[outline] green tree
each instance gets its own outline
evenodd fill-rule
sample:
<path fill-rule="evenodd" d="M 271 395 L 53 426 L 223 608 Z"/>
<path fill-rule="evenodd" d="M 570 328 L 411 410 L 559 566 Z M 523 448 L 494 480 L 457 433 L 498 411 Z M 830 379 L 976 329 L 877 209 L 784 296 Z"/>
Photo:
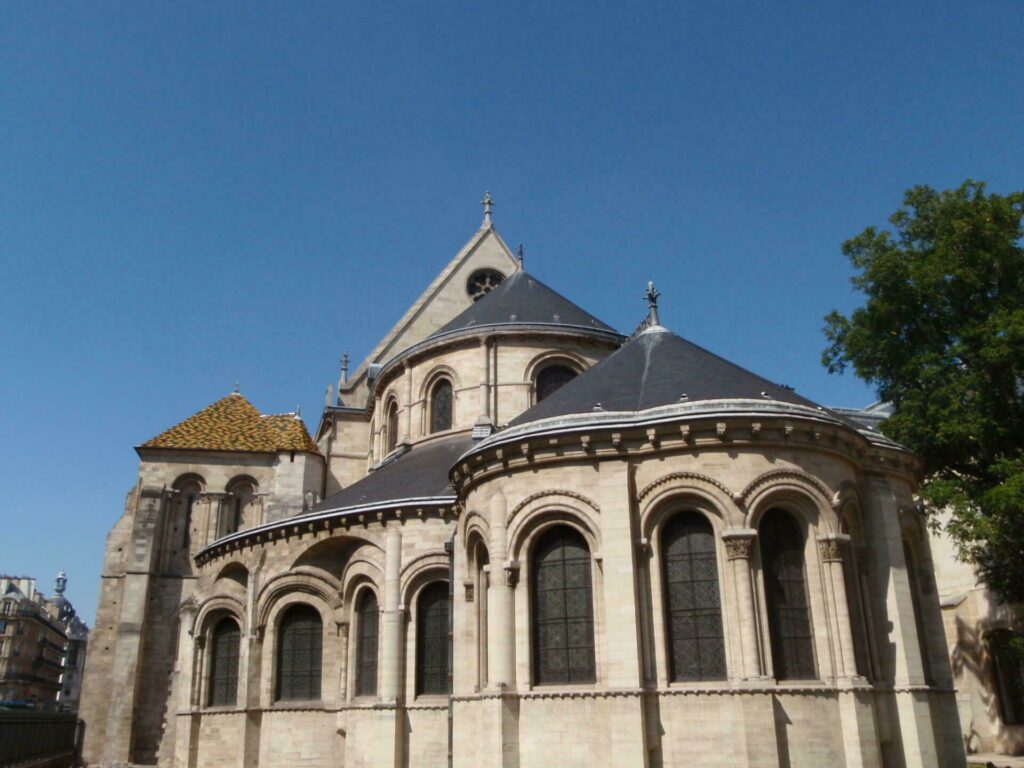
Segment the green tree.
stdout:
<path fill-rule="evenodd" d="M 986 194 L 984 183 L 968 181 L 955 190 L 939 191 L 922 185 L 906 191 L 903 208 L 890 217 L 893 232 L 869 227 L 841 247 L 858 273 L 851 279 L 866 301 L 848 317 L 834 310 L 827 316 L 824 331 L 830 343 L 822 358 L 830 372 L 841 372 L 848 366 L 876 388 L 879 398 L 894 405 L 895 413 L 881 425 L 882 432 L 916 452 L 925 462 L 925 479 L 919 492 L 928 512 L 950 511 L 946 528 L 965 558 L 977 565 L 982 581 L 1006 601 L 1024 601 L 1024 256 L 1022 224 L 1024 193 Z"/>

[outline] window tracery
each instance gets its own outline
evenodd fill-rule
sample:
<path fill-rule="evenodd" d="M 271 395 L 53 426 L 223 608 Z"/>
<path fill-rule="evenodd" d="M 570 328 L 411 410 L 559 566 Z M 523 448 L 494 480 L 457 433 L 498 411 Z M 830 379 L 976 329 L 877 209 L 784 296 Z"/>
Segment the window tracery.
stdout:
<path fill-rule="evenodd" d="M 467 295 L 475 302 L 495 288 L 503 282 L 504 276 L 496 270 L 488 268 L 485 268 L 474 271 L 467 280 L 466 289 Z"/>

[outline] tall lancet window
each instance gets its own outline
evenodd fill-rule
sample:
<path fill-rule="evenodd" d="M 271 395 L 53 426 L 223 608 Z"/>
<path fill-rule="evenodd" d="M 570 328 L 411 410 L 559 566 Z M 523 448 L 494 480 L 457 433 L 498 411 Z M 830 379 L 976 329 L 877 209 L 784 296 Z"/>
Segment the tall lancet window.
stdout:
<path fill-rule="evenodd" d="M 446 379 L 441 379 L 431 388 L 430 401 L 430 433 L 451 430 L 453 421 L 453 390 L 451 382 Z"/>
<path fill-rule="evenodd" d="M 814 679 L 816 675 L 808 598 L 805 578 L 804 537 L 797 523 L 789 513 L 774 508 L 766 513 L 759 527 L 760 548 L 774 675 L 779 680 Z"/>
<path fill-rule="evenodd" d="M 218 622 L 211 633 L 210 642 L 210 656 L 208 706 L 231 706 L 237 703 L 238 674 L 240 649 L 240 628 L 233 618 L 224 618 Z"/>
<path fill-rule="evenodd" d="M 671 677 L 672 681 L 687 681 L 724 679 L 726 675 L 723 631 L 714 532 L 710 522 L 701 513 L 687 512 L 675 516 L 665 526 L 662 538 L 664 594 Z"/>
<path fill-rule="evenodd" d="M 554 684 L 594 682 L 595 672 L 591 575 L 591 557 L 586 541 L 580 533 L 568 526 L 556 526 L 545 534 L 537 544 L 533 561 L 532 615 L 534 654 L 534 676 L 536 684 Z"/>
<path fill-rule="evenodd" d="M 399 410 L 397 401 L 392 400 L 388 407 L 385 427 L 386 429 L 386 453 L 390 453 L 396 449 L 398 440 L 399 426 Z"/>
<path fill-rule="evenodd" d="M 375 695 L 377 691 L 379 614 L 377 596 L 369 589 L 364 589 L 357 608 L 358 617 L 356 689 L 356 695 Z"/>

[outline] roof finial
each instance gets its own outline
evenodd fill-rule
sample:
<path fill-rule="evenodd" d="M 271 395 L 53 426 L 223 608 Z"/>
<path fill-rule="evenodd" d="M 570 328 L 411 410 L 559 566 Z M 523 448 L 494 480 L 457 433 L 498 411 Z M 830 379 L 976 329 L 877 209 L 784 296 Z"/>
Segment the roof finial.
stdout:
<path fill-rule="evenodd" d="M 296 419 L 300 419 L 301 417 L 301 405 L 297 405 L 295 410 L 294 413 L 294 418 Z"/>
<path fill-rule="evenodd" d="M 649 310 L 647 320 L 649 325 L 660 325 L 657 302 L 660 294 L 655 288 L 653 281 L 649 281 L 646 294 L 646 298 Z"/>
<path fill-rule="evenodd" d="M 240 392 L 239 386 L 239 382 L 237 381 L 234 383 L 233 394 L 239 394 Z"/>
<path fill-rule="evenodd" d="M 520 242 L 517 248 L 516 257 L 518 261 L 520 270 L 524 269 L 524 248 L 523 243 Z"/>
<path fill-rule="evenodd" d="M 349 355 L 347 351 L 345 351 L 342 356 L 341 361 L 341 379 L 342 383 L 346 383 L 348 381 L 349 363 Z"/>
<path fill-rule="evenodd" d="M 484 213 L 483 226 L 488 226 L 492 224 L 492 211 L 493 201 L 489 192 L 485 192 L 484 198 L 480 201 L 484 208 Z"/>
<path fill-rule="evenodd" d="M 58 574 L 55 581 L 55 588 L 54 590 L 57 595 L 62 595 L 66 588 L 67 578 L 65 569 L 61 569 Z"/>

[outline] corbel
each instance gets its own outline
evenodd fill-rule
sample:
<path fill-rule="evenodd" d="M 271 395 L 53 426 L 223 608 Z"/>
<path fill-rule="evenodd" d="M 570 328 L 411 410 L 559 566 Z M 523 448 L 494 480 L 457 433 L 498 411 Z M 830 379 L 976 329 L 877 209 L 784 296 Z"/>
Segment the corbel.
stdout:
<path fill-rule="evenodd" d="M 783 433 L 784 439 L 789 440 L 793 433 L 794 429 L 793 425 L 789 423 L 785 423 L 783 427 Z"/>
<path fill-rule="evenodd" d="M 519 561 L 507 561 L 504 565 L 505 579 L 506 585 L 513 588 L 517 585 L 519 580 L 520 566 Z"/>
<path fill-rule="evenodd" d="M 689 443 L 691 442 L 692 438 L 691 428 L 689 424 L 680 425 L 680 434 L 684 442 Z"/>
<path fill-rule="evenodd" d="M 611 434 L 611 443 L 616 449 L 620 449 L 622 446 L 622 437 L 621 433 L 616 432 Z"/>
<path fill-rule="evenodd" d="M 754 439 L 759 438 L 762 428 L 762 424 L 759 422 L 753 422 L 751 425 L 751 434 Z"/>
<path fill-rule="evenodd" d="M 592 450 L 591 439 L 589 435 L 581 435 L 580 438 L 581 449 L 585 452 L 589 452 Z"/>
<path fill-rule="evenodd" d="M 727 428 L 727 424 L 724 422 L 716 422 L 716 434 L 720 439 L 724 439 L 726 435 Z"/>
<path fill-rule="evenodd" d="M 655 428 L 647 428 L 646 433 L 647 441 L 653 448 L 657 448 L 660 442 Z"/>

